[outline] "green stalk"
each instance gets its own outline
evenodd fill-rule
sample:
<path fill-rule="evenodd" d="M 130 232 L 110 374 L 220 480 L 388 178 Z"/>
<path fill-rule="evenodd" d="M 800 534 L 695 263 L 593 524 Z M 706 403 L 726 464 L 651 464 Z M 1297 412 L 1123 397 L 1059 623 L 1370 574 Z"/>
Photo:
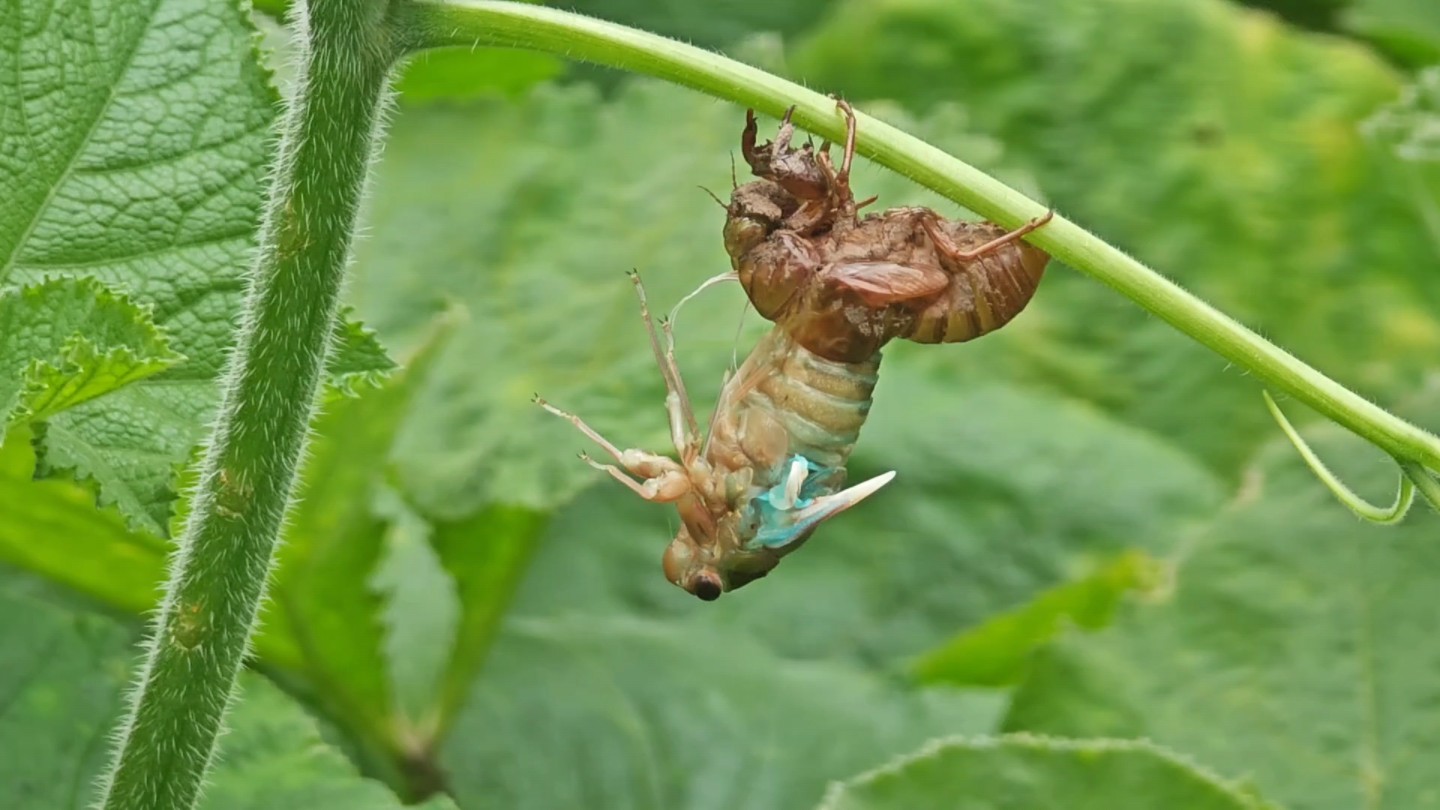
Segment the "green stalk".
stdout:
<path fill-rule="evenodd" d="M 103 791 L 106 810 L 187 810 L 196 804 L 255 624 L 318 396 L 356 216 L 379 127 L 379 113 L 393 54 L 389 43 L 386 2 L 313 0 L 295 16 L 304 51 L 297 92 L 285 116 L 261 242 L 233 353 L 223 384 L 221 404 L 186 525 L 147 648 L 147 656 Z"/>
<path fill-rule="evenodd" d="M 725 57 L 660 36 L 558 10 L 517 3 L 480 0 L 415 0 L 401 22 L 410 48 L 495 46 L 528 48 L 658 77 L 777 116 L 794 104 L 796 124 L 837 142 L 845 135 L 833 99 Z M 1412 461 L 1440 470 L 1440 439 L 1403 420 L 1349 390 L 1074 223 L 1058 217 L 1027 239 L 1066 263 L 1098 279 L 1267 384 L 1303 402 L 1403 461 Z M 924 142 L 861 113 L 857 151 L 995 222 L 1012 228 L 1045 212 L 1044 207 L 982 172 Z"/>

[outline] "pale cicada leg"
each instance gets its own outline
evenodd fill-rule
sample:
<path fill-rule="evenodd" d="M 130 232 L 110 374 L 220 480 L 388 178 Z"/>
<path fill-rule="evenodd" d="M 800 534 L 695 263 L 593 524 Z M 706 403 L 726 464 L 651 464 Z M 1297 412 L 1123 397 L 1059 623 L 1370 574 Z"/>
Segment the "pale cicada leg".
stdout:
<path fill-rule="evenodd" d="M 582 451 L 580 458 L 594 468 L 606 472 L 646 500 L 664 502 L 677 500 L 690 491 L 690 481 L 685 469 L 673 459 L 637 449 L 621 450 L 577 416 L 554 406 L 536 395 L 533 401 L 550 413 L 570 422 L 585 435 L 595 442 L 619 463 L 624 470 L 641 478 L 643 482 L 637 482 L 618 467 L 598 462 Z"/>
<path fill-rule="evenodd" d="M 1045 214 L 1030 221 L 1018 228 L 979 246 L 968 250 L 960 248 L 937 226 L 934 215 L 921 218 L 921 225 L 939 250 L 951 259 L 960 262 L 969 262 L 986 256 L 1007 245 L 1017 241 L 1051 221 L 1054 215 L 1053 208 Z"/>
<path fill-rule="evenodd" d="M 665 347 L 666 360 L 674 372 L 681 399 L 685 402 L 693 427 L 694 423 L 693 409 L 690 409 L 690 401 L 679 372 L 676 356 L 674 327 L 681 307 L 709 287 L 728 281 L 739 280 L 735 272 L 727 272 L 708 279 L 693 291 L 682 298 L 662 321 L 661 325 L 665 335 Z M 682 460 L 688 466 L 702 450 L 701 437 L 698 433 L 693 433 L 693 443 L 687 447 L 688 455 L 682 455 Z M 713 428 L 713 424 L 707 428 L 707 434 Z"/>
<path fill-rule="evenodd" d="M 692 460 L 698 451 L 699 443 L 699 426 L 684 387 L 678 367 L 673 358 L 673 352 L 668 357 L 662 347 L 651 316 L 643 284 L 636 270 L 629 273 L 639 300 L 641 313 L 656 361 L 664 378 L 667 390 L 666 405 L 669 417 L 672 441 L 683 462 Z"/>
<path fill-rule="evenodd" d="M 685 296 L 673 307 L 668 316 L 662 323 L 666 338 L 666 355 L 670 364 L 678 370 L 675 353 L 675 340 L 674 331 L 680 309 L 691 300 L 709 288 L 730 281 L 738 281 L 738 275 L 732 271 L 717 275 L 703 282 L 694 290 Z M 718 406 L 708 423 L 705 435 L 707 437 L 713 434 L 715 417 L 721 412 Z M 697 446 L 696 453 L 708 450 L 708 438 L 703 446 Z M 722 386 L 723 392 L 725 382 L 729 381 L 731 372 L 727 370 Z M 738 341 L 743 322 L 737 325 L 736 341 Z M 732 357 L 732 369 L 738 365 L 736 358 Z M 682 381 L 680 390 L 684 391 Z"/>

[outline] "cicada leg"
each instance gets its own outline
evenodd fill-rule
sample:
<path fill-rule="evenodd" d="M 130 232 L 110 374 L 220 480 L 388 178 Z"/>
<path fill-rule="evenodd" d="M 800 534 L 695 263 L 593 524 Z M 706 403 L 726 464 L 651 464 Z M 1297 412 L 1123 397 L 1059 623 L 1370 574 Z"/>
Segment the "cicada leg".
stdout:
<path fill-rule="evenodd" d="M 838 172 L 838 178 L 841 183 L 848 183 L 856 146 L 857 121 L 855 113 L 851 105 L 843 99 L 836 97 L 836 104 L 846 118 L 846 136 L 841 166 Z"/>
<path fill-rule="evenodd" d="M 972 249 L 961 249 L 936 224 L 937 215 L 923 217 L 920 222 L 929 237 L 939 250 L 949 258 L 958 262 L 969 262 L 991 254 L 1000 249 L 1021 239 L 1051 221 L 1055 211 L 1051 209 L 1045 214 L 1030 221 L 1018 228 Z"/>
<path fill-rule="evenodd" d="M 655 358 L 667 388 L 666 406 L 669 417 L 672 441 L 683 462 L 688 463 L 697 455 L 700 442 L 699 426 L 672 351 L 667 354 L 663 349 L 648 307 L 648 301 L 638 272 L 632 270 L 629 275 L 634 285 L 639 300 L 641 313 Z"/>
<path fill-rule="evenodd" d="M 673 459 L 636 449 L 621 450 L 578 416 L 555 407 L 537 395 L 533 401 L 550 413 L 568 421 L 612 456 L 624 469 L 598 462 L 585 453 L 580 453 L 580 458 L 594 468 L 606 472 L 646 500 L 657 502 L 676 501 L 690 491 L 690 480 L 684 468 Z M 627 475 L 626 471 L 643 479 L 640 483 Z"/>

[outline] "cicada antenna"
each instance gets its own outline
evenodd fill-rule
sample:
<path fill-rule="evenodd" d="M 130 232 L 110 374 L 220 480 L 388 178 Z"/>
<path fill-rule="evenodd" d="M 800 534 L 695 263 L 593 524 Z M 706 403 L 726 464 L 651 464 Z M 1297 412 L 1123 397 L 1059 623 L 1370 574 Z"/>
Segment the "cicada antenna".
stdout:
<path fill-rule="evenodd" d="M 729 208 L 720 198 L 707 188 L 702 185 L 697 187 L 703 191 L 723 209 L 728 212 Z"/>
<path fill-rule="evenodd" d="M 731 166 L 732 186 L 732 190 L 737 189 L 738 187 L 738 181 L 736 167 L 733 150 L 729 153 Z"/>

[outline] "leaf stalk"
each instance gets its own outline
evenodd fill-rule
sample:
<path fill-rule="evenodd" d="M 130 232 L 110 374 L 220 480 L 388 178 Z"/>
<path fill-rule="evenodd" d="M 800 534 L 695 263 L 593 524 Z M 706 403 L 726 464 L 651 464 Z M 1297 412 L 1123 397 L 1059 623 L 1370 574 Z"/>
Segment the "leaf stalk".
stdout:
<path fill-rule="evenodd" d="M 388 73 L 396 55 L 389 30 L 391 8 L 383 1 L 312 0 L 294 9 L 299 42 L 303 43 L 297 90 L 282 121 L 278 153 L 257 254 L 233 352 L 221 384 L 221 402 L 192 499 L 192 510 L 173 559 L 165 593 L 146 645 L 146 656 L 109 770 L 103 780 L 101 805 L 108 810 L 188 810 L 196 805 L 254 631 L 321 386 L 357 213 L 378 132 Z"/>

